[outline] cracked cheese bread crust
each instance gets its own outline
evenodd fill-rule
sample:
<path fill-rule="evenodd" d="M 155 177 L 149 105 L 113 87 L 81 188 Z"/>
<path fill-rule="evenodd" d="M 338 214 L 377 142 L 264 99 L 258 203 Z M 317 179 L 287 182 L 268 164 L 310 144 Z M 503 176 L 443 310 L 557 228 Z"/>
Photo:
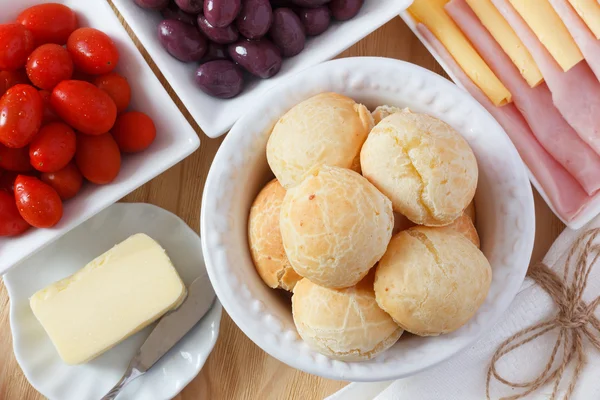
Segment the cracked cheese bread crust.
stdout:
<path fill-rule="evenodd" d="M 344 289 L 330 289 L 319 286 L 306 279 L 301 280 L 296 286 L 292 298 L 292 309 L 295 324 L 300 335 L 309 346 L 318 352 L 334 359 L 349 361 L 357 361 L 370 359 L 389 348 L 396 342 L 403 332 L 387 313 L 380 309 L 376 302 L 373 287 L 374 270 L 355 286 Z"/>
<path fill-rule="evenodd" d="M 371 114 L 366 107 L 345 96 L 333 93 L 322 93 L 298 104 L 281 117 L 273 129 L 267 144 L 267 159 L 270 167 L 284 188 L 288 189 L 300 183 L 305 175 L 312 167 L 325 164 L 360 171 L 359 156 L 361 148 L 374 124 Z"/>
<path fill-rule="evenodd" d="M 438 226 L 448 225 L 462 213 L 474 197 L 478 176 L 478 169 L 475 156 L 466 141 L 451 127 L 439 119 L 423 114 L 407 112 L 393 113 L 385 118 L 372 130 L 361 151 L 360 159 L 363 175 L 391 200 L 395 211 L 404 215 L 414 222 L 421 225 Z"/>
<path fill-rule="evenodd" d="M 248 230 L 249 243 L 252 257 L 256 270 L 264 282 L 271 288 L 280 288 L 290 291 L 301 278 L 293 269 L 286 256 L 281 237 L 279 226 L 279 220 L 281 205 L 286 192 L 276 179 L 268 183 L 257 196 L 251 208 L 249 217 Z"/>
<path fill-rule="evenodd" d="M 450 228 L 460 233 L 468 239 L 478 248 L 480 248 L 480 240 L 476 229 L 470 217 L 464 212 L 460 216 L 449 225 L 444 228 Z"/>
<path fill-rule="evenodd" d="M 280 226 L 285 251 L 292 266 L 297 273 L 319 285 L 332 288 L 342 288 L 352 286 L 359 282 L 383 255 L 391 238 L 393 225 L 392 203 L 361 175 L 351 170 L 337 167 L 322 166 L 311 170 L 306 179 L 299 185 L 287 191 L 281 207 Z"/>
<path fill-rule="evenodd" d="M 393 237 L 384 256 L 379 262 L 376 272 L 374 288 L 377 302 L 403 329 L 414 334 L 424 336 L 433 336 L 454 331 L 464 325 L 475 313 L 486 298 L 491 282 L 492 272 L 489 263 L 481 251 L 459 233 L 447 228 L 416 227 L 399 233 Z"/>

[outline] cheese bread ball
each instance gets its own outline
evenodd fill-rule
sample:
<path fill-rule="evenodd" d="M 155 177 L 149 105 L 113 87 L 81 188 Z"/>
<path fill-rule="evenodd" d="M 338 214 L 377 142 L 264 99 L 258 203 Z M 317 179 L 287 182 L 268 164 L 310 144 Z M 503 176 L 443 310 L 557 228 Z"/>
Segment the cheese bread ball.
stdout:
<path fill-rule="evenodd" d="M 460 233 L 468 239 L 478 248 L 480 248 L 480 240 L 476 229 L 470 217 L 465 212 L 455 220 L 449 225 L 444 228 L 450 228 Z"/>
<path fill-rule="evenodd" d="M 386 253 L 380 261 L 377 268 L 374 286 L 377 302 L 403 329 L 414 334 L 424 336 L 433 336 L 454 331 L 464 325 L 475 313 L 484 301 L 490 286 L 492 274 L 490 265 L 483 253 L 467 239 L 459 233 L 447 228 L 415 227 L 398 234 L 392 238 Z"/>
<path fill-rule="evenodd" d="M 291 267 L 284 250 L 279 227 L 279 220 L 281 205 L 286 193 L 285 189 L 275 179 L 268 183 L 257 196 L 251 208 L 249 217 L 248 230 L 249 244 L 253 261 L 256 269 L 263 281 L 271 288 L 280 288 L 290 291 L 301 278 Z"/>
<path fill-rule="evenodd" d="M 393 225 L 392 203 L 361 175 L 348 169 L 329 166 L 322 166 L 313 169 L 301 184 L 287 191 L 281 207 L 280 225 L 284 248 L 292 266 L 298 274 L 321 286 L 333 288 L 342 288 L 352 286 L 360 281 L 384 254 L 391 237 Z"/>
<path fill-rule="evenodd" d="M 399 108 L 399 107 L 383 105 L 384 106 L 378 106 L 372 113 L 375 125 L 376 125 L 380 122 L 385 118 L 394 113 L 401 112 L 408 110 L 407 108 L 403 109 Z"/>
<path fill-rule="evenodd" d="M 475 225 L 476 221 L 475 210 L 475 205 L 474 201 L 471 201 L 471 202 L 464 211 L 465 214 L 469 216 L 469 217 Z"/>
<path fill-rule="evenodd" d="M 361 165 L 363 175 L 391 200 L 395 211 L 407 216 L 410 220 L 420 225 L 439 226 L 448 225 L 461 214 L 471 201 L 475 193 L 478 176 L 478 169 L 475 156 L 466 141 L 451 127 L 442 121 L 428 115 L 408 112 L 393 113 L 384 119 L 372 130 L 361 151 Z"/>
<path fill-rule="evenodd" d="M 267 156 L 268 164 L 283 187 L 287 189 L 300 183 L 307 172 L 313 167 L 319 165 L 330 165 L 360 171 L 359 157 L 361 148 L 374 124 L 373 119 L 368 109 L 350 98 L 334 93 L 322 93 L 298 104 L 281 117 L 273 129 L 267 144 Z"/>
<path fill-rule="evenodd" d="M 307 344 L 316 351 L 331 358 L 346 361 L 356 361 L 367 360 L 386 350 L 396 342 L 403 332 L 388 314 L 378 307 L 373 289 L 373 273 L 371 273 L 355 286 L 343 289 L 330 289 L 319 286 L 306 279 L 301 280 L 296 286 L 292 298 L 292 308 L 294 321 L 300 335 Z"/>

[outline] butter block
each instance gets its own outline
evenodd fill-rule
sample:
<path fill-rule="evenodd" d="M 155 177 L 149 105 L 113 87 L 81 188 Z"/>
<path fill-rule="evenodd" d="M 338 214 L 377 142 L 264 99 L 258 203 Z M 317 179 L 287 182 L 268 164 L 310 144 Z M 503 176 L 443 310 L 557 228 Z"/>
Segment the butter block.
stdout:
<path fill-rule="evenodd" d="M 574 9 L 592 32 L 597 39 L 600 39 L 600 5 L 597 0 L 568 0 Z"/>
<path fill-rule="evenodd" d="M 486 95 L 496 106 L 502 106 L 512 101 L 511 94 L 493 72 L 472 46 L 443 8 L 449 0 L 415 0 L 408 10 L 411 15 L 419 22 L 427 26 L 430 30 L 446 48 L 455 60 L 469 77 Z"/>
<path fill-rule="evenodd" d="M 533 58 L 519 38 L 490 0 L 466 0 L 467 3 L 484 26 L 512 61 L 519 71 L 530 87 L 535 87 L 543 81 L 543 77 Z"/>
<path fill-rule="evenodd" d="M 565 72 L 584 59 L 584 57 L 562 21 L 551 5 L 547 0 L 508 0 L 511 4 L 531 29 L 540 41 L 560 66 Z"/>
<path fill-rule="evenodd" d="M 31 309 L 49 336 L 63 361 L 68 364 L 80 364 L 91 360 L 157 320 L 168 311 L 180 305 L 186 297 L 186 289 L 165 251 L 156 241 L 144 234 L 135 234 L 95 259 L 73 275 L 52 284 L 34 294 L 30 300 Z"/>

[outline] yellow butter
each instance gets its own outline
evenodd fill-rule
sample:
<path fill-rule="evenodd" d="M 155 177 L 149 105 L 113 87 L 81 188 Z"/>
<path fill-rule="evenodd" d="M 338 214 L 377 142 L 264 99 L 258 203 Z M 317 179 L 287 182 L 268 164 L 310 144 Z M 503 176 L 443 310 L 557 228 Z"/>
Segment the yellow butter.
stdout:
<path fill-rule="evenodd" d="M 186 289 L 165 251 L 156 241 L 144 234 L 136 234 L 95 259 L 78 272 L 39 291 L 30 298 L 30 305 L 34 314 L 49 336 L 63 361 L 69 364 L 78 364 L 89 361 L 155 321 L 168 311 L 182 303 L 186 295 Z"/>
<path fill-rule="evenodd" d="M 597 39 L 600 39 L 600 5 L 597 0 L 569 0 L 570 3 L 575 10 L 593 33 Z"/>
<path fill-rule="evenodd" d="M 491 0 L 466 0 L 467 3 L 487 30 L 510 58 L 530 87 L 534 87 L 538 85 L 543 81 L 543 77 L 531 55 L 508 23 L 492 3 Z"/>
<path fill-rule="evenodd" d="M 511 94 L 491 70 L 471 45 L 443 8 L 449 0 L 415 0 L 408 10 L 415 19 L 427 26 L 446 48 L 468 76 L 486 95 L 496 106 L 501 106 L 511 102 Z"/>
<path fill-rule="evenodd" d="M 564 71 L 567 71 L 579 62 L 583 60 L 583 56 L 561 19 L 547 0 L 509 0 L 515 9 L 525 21 L 540 41 Z"/>

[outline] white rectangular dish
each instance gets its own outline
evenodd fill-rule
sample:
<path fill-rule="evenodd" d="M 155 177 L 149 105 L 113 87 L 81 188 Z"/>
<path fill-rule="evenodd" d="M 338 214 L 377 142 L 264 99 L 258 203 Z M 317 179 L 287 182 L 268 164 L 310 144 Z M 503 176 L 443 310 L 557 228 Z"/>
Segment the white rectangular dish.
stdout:
<path fill-rule="evenodd" d="M 593 219 L 596 215 L 600 214 L 600 194 L 595 195 L 590 202 L 575 218 L 570 221 L 566 221 L 557 213 L 544 190 L 526 165 L 525 165 L 531 182 L 540 194 L 546 203 L 556 216 L 566 225 L 570 228 L 575 230 L 581 228 Z M 433 56 L 456 85 L 466 91 L 464 87 L 448 67 L 439 55 L 428 43 L 420 33 L 417 28 L 417 23 L 408 11 L 403 11 L 400 16 L 412 31 Z"/>
<path fill-rule="evenodd" d="M 148 149 L 140 153 L 123 156 L 120 173 L 112 183 L 100 186 L 87 183 L 76 197 L 64 203 L 64 215 L 55 227 L 48 229 L 31 228 L 22 235 L 12 238 L 0 238 L 0 275 L 23 259 L 57 239 L 72 229 L 166 170 L 196 150 L 200 143 L 198 136 L 184 117 L 156 77 L 115 15 L 108 3 L 104 0 L 51 0 L 69 6 L 76 12 L 79 19 L 79 25 L 100 29 L 112 38 L 120 53 L 120 60 L 116 70 L 127 78 L 132 90 L 130 109 L 144 112 L 153 119 L 157 132 L 156 139 Z M 0 0 L 0 8 L 2 12 L 0 23 L 12 22 L 23 9 L 34 5 L 51 1 L 35 0 L 23 0 L 16 2 L 9 0 Z"/>
<path fill-rule="evenodd" d="M 242 93 L 233 99 L 225 100 L 214 98 L 201 91 L 194 82 L 194 75 L 198 63 L 183 63 L 171 56 L 160 44 L 157 37 L 157 27 L 162 19 L 160 12 L 142 9 L 131 0 L 112 0 L 114 4 L 141 42 L 192 116 L 208 137 L 214 138 L 222 135 L 232 126 L 235 121 L 251 108 L 265 91 L 284 81 L 297 72 L 332 58 L 395 17 L 412 3 L 412 0 L 366 0 L 359 14 L 351 20 L 341 23 L 333 23 L 327 31 L 320 36 L 309 39 L 304 50 L 297 56 L 284 60 L 281 71 L 272 78 L 264 80 L 255 79 L 247 83 Z"/>

